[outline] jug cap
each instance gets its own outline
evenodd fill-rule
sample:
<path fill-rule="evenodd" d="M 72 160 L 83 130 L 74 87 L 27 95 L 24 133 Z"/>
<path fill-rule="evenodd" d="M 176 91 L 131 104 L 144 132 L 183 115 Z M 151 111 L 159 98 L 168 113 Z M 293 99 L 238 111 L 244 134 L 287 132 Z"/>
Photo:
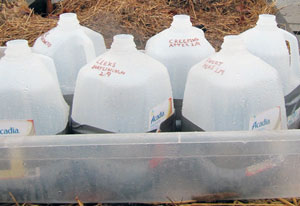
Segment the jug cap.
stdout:
<path fill-rule="evenodd" d="M 78 21 L 76 13 L 64 13 L 59 16 L 59 20 L 58 23 L 57 23 L 60 28 L 73 28 L 79 26 L 79 19 Z"/>
<path fill-rule="evenodd" d="M 276 18 L 275 15 L 267 14 L 262 14 L 258 16 L 260 17 L 259 18 L 256 24 L 260 26 L 277 26 Z"/>
<path fill-rule="evenodd" d="M 29 46 L 28 45 L 28 41 L 23 39 L 18 39 L 16 40 L 11 40 L 7 42 L 6 43 L 7 48 L 6 49 L 4 53 L 5 53 L 5 57 L 14 58 L 22 57 L 22 56 L 26 55 L 31 54 L 31 50 Z"/>
<path fill-rule="evenodd" d="M 245 45 L 242 39 L 239 35 L 228 35 L 224 37 L 224 41 L 221 47 L 222 49 L 222 50 L 239 51 L 243 50 L 247 50 Z"/>
<path fill-rule="evenodd" d="M 173 15 L 173 20 L 171 24 L 172 27 L 191 27 L 192 25 L 191 21 L 190 20 L 190 16 L 188 15 L 175 15 L 174 17 Z"/>
<path fill-rule="evenodd" d="M 116 51 L 137 51 L 135 42 L 134 44 L 134 39 L 133 35 L 127 34 L 118 34 L 113 37 L 113 41 L 111 46 L 111 50 Z"/>

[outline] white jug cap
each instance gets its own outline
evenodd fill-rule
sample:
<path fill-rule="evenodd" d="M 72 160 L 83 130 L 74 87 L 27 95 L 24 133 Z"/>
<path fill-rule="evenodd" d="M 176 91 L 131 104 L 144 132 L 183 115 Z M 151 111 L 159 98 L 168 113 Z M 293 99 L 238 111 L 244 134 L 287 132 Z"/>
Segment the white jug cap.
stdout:
<path fill-rule="evenodd" d="M 228 50 L 235 51 L 246 50 L 246 47 L 242 39 L 239 35 L 228 35 L 224 37 L 224 41 L 221 47 L 223 51 L 224 50 Z"/>
<path fill-rule="evenodd" d="M 171 24 L 172 27 L 185 27 L 189 26 L 188 27 L 192 26 L 192 24 L 190 20 L 190 16 L 188 15 L 175 15 L 174 17 L 173 15 L 173 20 Z"/>
<path fill-rule="evenodd" d="M 31 53 L 31 50 L 29 46 L 28 45 L 28 41 L 23 39 L 18 39 L 16 40 L 11 40 L 6 43 L 7 48 L 6 49 L 4 53 L 5 53 L 5 57 L 21 57 L 25 55 L 27 55 Z"/>
<path fill-rule="evenodd" d="M 135 42 L 134 44 L 134 39 L 133 35 L 127 34 L 118 34 L 113 37 L 113 41 L 111 46 L 111 50 L 116 51 L 122 51 L 137 50 L 136 47 Z"/>
<path fill-rule="evenodd" d="M 263 14 L 259 15 L 259 18 L 256 24 L 258 25 L 265 26 L 277 26 L 276 17 L 275 15 L 267 14 Z"/>
<path fill-rule="evenodd" d="M 59 16 L 59 20 L 57 24 L 62 27 L 64 27 L 62 28 L 69 27 L 67 28 L 77 26 L 79 25 L 79 19 L 78 21 L 76 13 L 64 13 Z"/>

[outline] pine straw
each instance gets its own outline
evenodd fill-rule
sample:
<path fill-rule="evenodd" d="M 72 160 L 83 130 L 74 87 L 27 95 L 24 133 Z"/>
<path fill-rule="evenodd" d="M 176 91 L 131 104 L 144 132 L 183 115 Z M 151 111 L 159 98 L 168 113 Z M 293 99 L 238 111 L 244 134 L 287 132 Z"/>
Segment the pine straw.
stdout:
<path fill-rule="evenodd" d="M 105 38 L 107 46 L 110 47 L 111 42 L 114 35 L 122 33 L 129 33 L 134 35 L 138 48 L 143 49 L 147 40 L 152 36 L 161 31 L 169 27 L 174 14 L 186 14 L 190 15 L 194 25 L 203 25 L 207 29 L 206 38 L 212 43 L 215 48 L 219 48 L 224 36 L 230 34 L 237 34 L 254 26 L 258 18 L 259 14 L 265 13 L 276 14 L 275 2 L 268 3 L 264 0 L 159 0 L 65 0 L 56 5 L 57 9 L 46 18 L 37 15 L 27 7 L 25 0 L 18 0 L 14 3 L 2 3 L 0 11 L 0 45 L 4 45 L 8 40 L 21 38 L 28 40 L 31 45 L 36 38 L 56 25 L 59 14 L 66 12 L 76 12 L 81 24 L 101 33 Z"/>

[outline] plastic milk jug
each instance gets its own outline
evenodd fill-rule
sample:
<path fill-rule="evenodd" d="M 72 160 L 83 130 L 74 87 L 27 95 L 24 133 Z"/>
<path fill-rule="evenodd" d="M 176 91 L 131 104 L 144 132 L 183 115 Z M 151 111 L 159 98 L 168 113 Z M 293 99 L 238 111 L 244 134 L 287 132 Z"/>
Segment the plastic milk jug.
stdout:
<path fill-rule="evenodd" d="M 189 72 L 183 102 L 183 117 L 182 124 L 183 130 L 225 131 L 248 130 L 274 130 L 287 128 L 286 112 L 284 104 L 284 98 L 282 86 L 278 73 L 274 68 L 257 57 L 248 52 L 243 43 L 241 38 L 237 36 L 226 36 L 221 51 L 213 55 L 194 66 Z"/>
<path fill-rule="evenodd" d="M 75 83 L 79 69 L 90 61 L 91 61 L 98 55 L 105 53 L 106 49 L 102 35 L 80 25 L 75 13 L 65 13 L 60 15 L 59 20 L 56 27 L 39 37 L 35 42 L 33 47 L 33 51 L 50 57 L 54 60 L 60 85 L 63 95 L 70 95 L 74 93 Z"/>
<path fill-rule="evenodd" d="M 162 122 L 170 118 L 174 112 L 171 86 L 167 69 L 161 63 L 154 59 L 137 50 L 132 35 L 127 35 L 123 34 L 114 36 L 113 42 L 110 50 L 99 56 L 93 61 L 82 68 L 79 72 L 74 95 L 72 115 L 72 128 L 74 132 L 82 133 L 95 132 L 116 132 L 120 133 L 135 132 L 145 132 L 157 130 Z"/>
<path fill-rule="evenodd" d="M 293 90 L 300 84 L 300 66 L 298 42 L 296 37 L 288 32 L 284 30 L 277 27 L 277 23 L 274 15 L 263 14 L 259 15 L 259 19 L 256 26 L 253 28 L 248 30 L 241 34 L 244 41 L 248 50 L 253 54 L 259 57 L 272 66 L 277 70 L 281 79 L 283 84 L 284 94 L 287 95 Z M 290 51 L 291 55 L 289 54 L 289 50 L 286 42 L 288 42 L 290 47 Z"/>
<path fill-rule="evenodd" d="M 202 60 L 215 52 L 214 48 L 210 44 L 205 38 L 204 33 L 202 30 L 192 26 L 189 15 L 175 15 L 172 22 L 171 27 L 157 34 L 148 40 L 147 44 L 145 49 L 147 54 L 163 63 L 167 67 L 170 77 L 175 105 L 176 112 L 180 113 L 181 107 L 187 75 L 191 67 Z"/>
<path fill-rule="evenodd" d="M 33 120 L 35 129 L 37 135 L 50 135 L 60 133 L 64 131 L 67 125 L 69 108 L 62 95 L 56 75 L 56 71 L 52 59 L 46 56 L 32 53 L 30 48 L 26 40 L 15 40 L 7 42 L 7 48 L 4 56 L 0 61 L 0 94 L 2 98 L 0 102 L 0 119 L 9 121 L 16 120 Z"/>

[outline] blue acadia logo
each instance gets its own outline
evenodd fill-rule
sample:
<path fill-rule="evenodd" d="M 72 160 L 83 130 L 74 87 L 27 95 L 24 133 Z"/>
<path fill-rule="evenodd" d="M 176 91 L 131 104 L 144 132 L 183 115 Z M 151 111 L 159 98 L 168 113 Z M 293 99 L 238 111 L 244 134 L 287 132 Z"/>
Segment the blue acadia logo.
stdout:
<path fill-rule="evenodd" d="M 20 133 L 18 128 L 11 127 L 8 129 L 0 129 L 0 135 L 15 134 L 19 134 Z"/>
<path fill-rule="evenodd" d="M 262 127 L 270 124 L 271 123 L 270 119 L 264 119 L 264 120 L 259 122 L 255 121 L 252 126 L 252 131 L 254 129 L 258 129 Z"/>
<path fill-rule="evenodd" d="M 159 112 L 161 113 L 157 115 L 153 115 L 151 122 L 151 124 L 152 124 L 157 121 L 163 117 L 165 113 L 163 112 Z"/>

